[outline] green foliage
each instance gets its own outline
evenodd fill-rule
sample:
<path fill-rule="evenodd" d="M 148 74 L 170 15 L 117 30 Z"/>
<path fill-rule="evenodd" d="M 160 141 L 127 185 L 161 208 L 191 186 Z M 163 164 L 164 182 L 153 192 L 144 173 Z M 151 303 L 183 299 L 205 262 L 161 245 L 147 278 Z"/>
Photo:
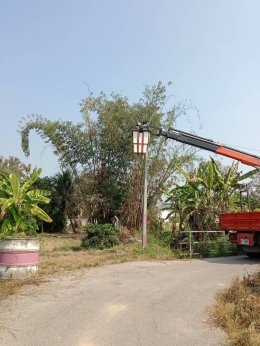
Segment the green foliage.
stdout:
<path fill-rule="evenodd" d="M 217 163 L 211 157 L 210 161 L 200 163 L 197 172 L 192 174 L 187 173 L 183 169 L 178 168 L 185 178 L 185 184 L 181 186 L 178 185 L 168 192 L 168 197 L 167 202 L 171 202 L 173 211 L 169 215 L 169 217 L 176 212 L 179 216 L 181 229 L 189 226 L 192 231 L 210 231 L 219 230 L 219 219 L 221 213 L 235 210 L 239 204 L 238 196 L 235 191 L 243 186 L 243 180 L 253 176 L 257 170 L 253 170 L 243 175 L 238 172 L 238 164 L 234 162 L 227 172 L 222 172 Z"/>
<path fill-rule="evenodd" d="M 173 247 L 173 243 L 172 232 L 168 230 L 164 230 L 164 228 L 158 235 L 158 239 L 161 245 L 167 247 L 171 248 Z"/>
<path fill-rule="evenodd" d="M 51 178 L 46 177 L 38 180 L 37 182 L 37 186 L 50 190 L 52 193 L 52 202 L 48 205 L 44 206 L 44 210 L 53 218 L 53 224 L 44 224 L 44 231 L 49 232 L 62 232 L 65 230 L 67 217 L 69 219 L 72 229 L 76 234 L 77 228 L 76 218 L 80 213 L 83 208 L 84 200 L 83 202 L 82 196 L 79 192 L 79 179 L 73 176 L 70 170 L 64 170 Z"/>
<path fill-rule="evenodd" d="M 217 238 L 214 236 L 207 235 L 203 240 L 203 241 L 196 243 L 192 244 L 193 250 L 193 252 L 198 253 L 204 257 L 218 257 L 230 255 L 234 254 L 236 251 L 236 245 L 228 242 L 223 236 Z"/>
<path fill-rule="evenodd" d="M 221 235 L 217 237 L 211 233 L 210 234 L 206 234 L 206 236 L 198 242 L 194 242 L 196 237 L 192 240 L 192 248 L 194 253 L 199 253 L 203 257 L 218 257 L 230 255 L 234 254 L 236 251 L 236 245 L 228 242 L 228 239 Z M 156 240 L 162 247 L 170 249 L 177 255 L 178 251 L 174 246 L 175 245 L 172 233 L 170 230 L 164 229 L 159 234 L 155 235 Z M 186 251 L 179 251 L 179 257 L 184 256 L 188 254 L 188 245 L 187 246 Z M 188 239 L 186 239 L 187 243 L 188 244 Z"/>
<path fill-rule="evenodd" d="M 118 233 L 114 226 L 110 224 L 90 224 L 86 226 L 86 234 L 82 240 L 82 247 L 88 248 L 92 248 L 101 249 L 101 250 L 115 246 L 115 245 L 119 244 L 118 235 Z"/>
<path fill-rule="evenodd" d="M 64 208 L 64 204 L 62 198 L 59 194 L 56 189 L 56 181 L 55 177 L 44 177 L 38 179 L 34 185 L 34 188 L 36 188 L 50 191 L 52 197 L 50 203 L 43 205 L 42 208 L 51 218 L 54 221 L 50 223 L 49 222 L 39 221 L 39 225 L 42 230 L 47 233 L 56 233 L 64 232 L 66 225 L 66 217 Z"/>
<path fill-rule="evenodd" d="M 12 236 L 30 236 L 36 234 L 37 224 L 35 219 L 38 218 L 47 222 L 52 222 L 51 218 L 46 214 L 44 210 L 39 207 L 38 204 L 45 204 L 50 202 L 49 196 L 51 192 L 44 190 L 36 189 L 32 189 L 32 185 L 36 182 L 41 172 L 41 169 L 35 169 L 29 179 L 21 185 L 19 180 L 15 174 L 10 174 L 8 178 L 4 175 L 0 175 L 0 203 L 1 217 L 0 221 L 1 225 L 1 237 Z"/>
<path fill-rule="evenodd" d="M 158 235 L 152 234 L 154 233 L 149 233 L 147 239 L 147 245 L 144 249 L 140 243 L 136 243 L 135 246 L 135 252 L 139 255 L 147 257 L 151 259 L 153 258 L 156 259 L 164 258 L 162 259 L 171 259 L 175 257 L 175 255 L 179 257 L 179 253 L 172 250 L 168 245 L 164 245 L 158 238 Z"/>
<path fill-rule="evenodd" d="M 251 209 L 254 211 L 259 211 L 260 207 L 260 172 L 258 172 L 253 178 L 251 186 Z"/>
<path fill-rule="evenodd" d="M 92 93 L 80 103 L 83 122 L 75 125 L 71 122 L 51 121 L 43 117 L 36 115 L 24 121 L 21 125 L 22 148 L 25 154 L 29 156 L 29 134 L 33 129 L 46 141 L 51 143 L 63 168 L 70 168 L 76 177 L 82 180 L 81 192 L 84 197 L 84 211 L 87 215 L 90 222 L 107 223 L 111 222 L 114 216 L 118 216 L 129 229 L 138 227 L 140 223 L 140 213 L 142 197 L 142 191 L 137 194 L 133 193 L 133 186 L 141 186 L 143 167 L 143 158 L 132 153 L 132 129 L 138 121 L 147 121 L 152 125 L 166 128 L 174 126 L 176 119 L 183 115 L 190 109 L 194 109 L 193 105 L 181 102 L 167 108 L 166 104 L 169 99 L 166 87 L 160 82 L 154 86 L 145 88 L 141 99 L 136 103 L 130 104 L 127 98 L 117 94 L 112 94 L 109 98 L 103 93 L 96 97 Z M 149 188 L 148 207 L 155 206 L 162 194 L 162 189 L 170 186 L 176 174 L 175 164 L 188 164 L 192 161 L 194 149 L 174 142 L 169 143 L 166 149 L 165 139 L 152 136 L 150 146 Z"/>
<path fill-rule="evenodd" d="M 11 156 L 7 158 L 0 156 L 0 174 L 2 174 L 8 176 L 12 173 L 16 175 L 20 181 L 22 181 L 26 180 L 31 173 L 31 165 L 27 165 L 21 162 L 17 157 L 13 157 Z"/>
<path fill-rule="evenodd" d="M 75 217 L 79 214 L 79 210 L 81 206 L 81 200 L 80 195 L 76 193 L 75 184 L 75 179 L 72 174 L 70 170 L 64 170 L 64 171 L 56 175 L 54 178 L 55 194 L 60 198 L 61 204 L 62 209 L 70 221 L 71 227 L 75 234 L 76 232 L 76 226 Z"/>

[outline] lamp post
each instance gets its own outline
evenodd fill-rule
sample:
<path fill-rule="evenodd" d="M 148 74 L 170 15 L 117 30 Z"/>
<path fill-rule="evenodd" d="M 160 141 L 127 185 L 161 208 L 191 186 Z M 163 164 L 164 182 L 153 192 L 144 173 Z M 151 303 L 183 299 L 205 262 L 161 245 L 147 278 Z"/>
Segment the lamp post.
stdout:
<path fill-rule="evenodd" d="M 142 247 L 145 248 L 147 244 L 147 184 L 148 162 L 148 146 L 150 134 L 150 132 L 146 126 L 145 125 L 141 126 L 141 123 L 137 123 L 132 132 L 133 132 L 133 147 L 134 153 L 145 156 L 144 157 L 144 180 L 143 203 L 143 207 L 142 230 Z"/>

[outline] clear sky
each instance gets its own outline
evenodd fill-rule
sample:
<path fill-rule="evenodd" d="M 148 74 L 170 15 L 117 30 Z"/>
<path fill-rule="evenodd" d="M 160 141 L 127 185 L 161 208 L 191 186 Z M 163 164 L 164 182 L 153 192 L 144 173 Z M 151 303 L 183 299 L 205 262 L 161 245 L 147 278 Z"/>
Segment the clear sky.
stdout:
<path fill-rule="evenodd" d="M 20 137 L 17 132 L 19 119 L 32 113 L 37 113 L 53 120 L 59 119 L 81 121 L 79 101 L 88 95 L 88 88 L 97 93 L 103 90 L 108 94 L 113 91 L 127 95 L 131 101 L 138 101 L 145 84 L 154 84 L 160 80 L 164 82 L 173 81 L 170 91 L 179 99 L 191 99 L 198 107 L 203 125 L 202 130 L 198 130 L 197 119 L 192 120 L 194 127 L 198 134 L 229 145 L 241 147 L 248 151 L 260 156 L 260 107 L 259 103 L 260 89 L 260 0 L 255 0 L 82 0 L 0 0 L 0 156 L 18 156 L 21 160 L 43 168 L 45 174 L 52 174 L 58 171 L 58 165 L 52 154 L 52 150 L 34 134 L 30 135 L 32 156 L 27 161 L 22 152 L 20 146 Z M 178 125 L 182 130 L 190 131 L 190 125 L 187 120 Z"/>

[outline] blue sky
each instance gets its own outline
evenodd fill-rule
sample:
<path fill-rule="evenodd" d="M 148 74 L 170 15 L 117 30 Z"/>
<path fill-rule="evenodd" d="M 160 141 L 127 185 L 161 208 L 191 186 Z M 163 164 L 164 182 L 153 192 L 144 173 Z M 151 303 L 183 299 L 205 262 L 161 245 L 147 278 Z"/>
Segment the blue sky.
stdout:
<path fill-rule="evenodd" d="M 172 81 L 170 93 L 175 95 L 176 100 L 189 99 L 195 103 L 199 110 L 203 128 L 199 130 L 198 120 L 191 116 L 179 122 L 178 127 L 185 131 L 190 131 L 191 125 L 198 134 L 232 146 L 236 146 L 260 156 L 260 107 L 259 103 L 260 87 L 260 2 L 256 0 L 149 0 L 112 0 L 108 1 L 102 0 L 46 0 L 42 1 L 28 0 L 0 0 L 0 116 L 1 120 L 0 137 L 0 156 L 18 156 L 21 160 L 43 168 L 43 174 L 52 174 L 58 171 L 59 167 L 50 147 L 34 134 L 30 135 L 31 145 L 31 155 L 29 159 L 25 158 L 20 147 L 20 138 L 17 132 L 19 119 L 32 113 L 37 113 L 54 120 L 58 119 L 71 120 L 77 122 L 81 120 L 79 102 L 88 95 L 88 88 L 97 94 L 102 90 L 109 94 L 114 91 L 128 96 L 131 101 L 137 101 L 141 95 L 144 85 Z"/>

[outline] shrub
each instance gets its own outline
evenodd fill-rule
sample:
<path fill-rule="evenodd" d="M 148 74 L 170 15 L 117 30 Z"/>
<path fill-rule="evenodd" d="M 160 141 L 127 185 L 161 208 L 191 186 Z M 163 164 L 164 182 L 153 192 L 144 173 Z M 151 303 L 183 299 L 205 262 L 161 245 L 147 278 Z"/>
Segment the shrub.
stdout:
<path fill-rule="evenodd" d="M 205 238 L 203 241 L 196 243 L 193 244 L 193 252 L 197 252 L 198 253 L 204 257 L 219 257 L 234 253 L 236 249 L 235 245 L 230 243 L 222 237 L 217 237 L 216 239 L 212 238 L 212 240 L 209 236 L 209 238 Z"/>
<path fill-rule="evenodd" d="M 171 248 L 173 247 L 173 243 L 172 232 L 168 230 L 164 230 L 160 232 L 158 236 L 158 239 L 161 245 L 167 247 Z"/>
<path fill-rule="evenodd" d="M 103 250 L 104 249 L 112 247 L 119 244 L 118 236 L 117 231 L 113 225 L 109 224 L 90 224 L 85 227 L 86 231 L 86 234 L 82 240 L 82 247 L 89 248 L 94 248 Z"/>

